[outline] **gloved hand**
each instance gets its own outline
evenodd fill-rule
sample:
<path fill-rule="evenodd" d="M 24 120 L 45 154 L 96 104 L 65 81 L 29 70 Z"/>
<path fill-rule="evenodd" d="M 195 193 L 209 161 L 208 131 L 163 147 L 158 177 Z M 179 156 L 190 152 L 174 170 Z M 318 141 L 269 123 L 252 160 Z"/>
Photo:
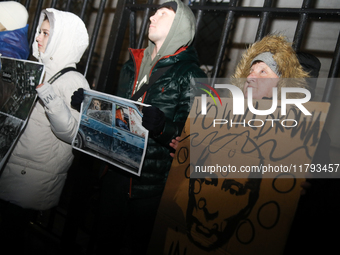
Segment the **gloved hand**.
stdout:
<path fill-rule="evenodd" d="M 160 134 L 163 130 L 165 124 L 165 120 L 166 120 L 164 112 L 162 112 L 159 108 L 152 106 L 148 107 L 143 107 L 142 112 L 143 113 L 142 124 L 146 129 L 148 129 L 151 136 L 156 136 Z"/>
<path fill-rule="evenodd" d="M 71 97 L 71 106 L 77 110 L 79 113 L 80 111 L 81 103 L 83 102 L 84 98 L 84 89 L 82 88 L 80 88 L 76 91 L 75 91 Z"/>

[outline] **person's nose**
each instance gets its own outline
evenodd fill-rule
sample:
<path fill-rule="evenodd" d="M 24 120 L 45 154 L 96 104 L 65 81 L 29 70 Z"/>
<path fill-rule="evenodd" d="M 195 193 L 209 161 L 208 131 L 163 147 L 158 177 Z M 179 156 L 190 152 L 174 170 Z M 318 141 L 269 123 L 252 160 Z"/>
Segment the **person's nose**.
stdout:
<path fill-rule="evenodd" d="M 204 215 L 207 221 L 213 220 L 217 218 L 218 216 L 218 211 L 214 212 L 209 212 L 208 208 L 207 207 L 207 202 L 205 198 L 200 198 L 198 202 L 198 207 L 201 211 L 202 209 L 204 213 Z"/>
<path fill-rule="evenodd" d="M 255 82 L 255 79 L 259 77 L 258 76 L 255 71 L 252 71 L 247 77 L 247 83 Z"/>
<path fill-rule="evenodd" d="M 41 41 L 42 34 L 40 34 L 36 37 L 36 41 L 39 42 Z"/>
<path fill-rule="evenodd" d="M 153 14 L 150 18 L 151 23 L 154 23 L 156 20 L 155 14 L 154 16 Z"/>

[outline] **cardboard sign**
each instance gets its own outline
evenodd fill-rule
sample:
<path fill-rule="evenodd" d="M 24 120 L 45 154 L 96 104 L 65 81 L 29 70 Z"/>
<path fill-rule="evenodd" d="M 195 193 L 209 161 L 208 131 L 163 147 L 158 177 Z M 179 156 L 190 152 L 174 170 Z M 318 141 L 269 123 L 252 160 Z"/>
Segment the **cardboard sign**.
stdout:
<path fill-rule="evenodd" d="M 313 114 L 309 116 L 302 115 L 300 110 L 292 106 L 287 111 L 287 115 L 281 117 L 279 109 L 269 116 L 256 116 L 248 111 L 242 116 L 232 116 L 232 101 L 224 98 L 222 107 L 216 107 L 212 101 L 208 104 L 206 116 L 201 114 L 200 98 L 195 98 L 190 115 L 183 130 L 178 148 L 170 171 L 156 219 L 153 234 L 149 247 L 149 254 L 185 255 L 192 254 L 282 254 L 299 199 L 301 189 L 300 185 L 306 173 L 305 166 L 311 164 L 329 108 L 329 103 L 310 102 L 303 105 Z M 256 104 L 257 109 L 270 109 L 271 100 L 259 100 Z M 212 125 L 215 119 L 229 120 L 227 124 Z M 276 118 L 281 121 L 265 121 Z M 235 122 L 242 123 L 235 126 Z M 272 172 L 268 172 L 271 166 Z M 243 166 L 244 172 L 240 171 Z"/>

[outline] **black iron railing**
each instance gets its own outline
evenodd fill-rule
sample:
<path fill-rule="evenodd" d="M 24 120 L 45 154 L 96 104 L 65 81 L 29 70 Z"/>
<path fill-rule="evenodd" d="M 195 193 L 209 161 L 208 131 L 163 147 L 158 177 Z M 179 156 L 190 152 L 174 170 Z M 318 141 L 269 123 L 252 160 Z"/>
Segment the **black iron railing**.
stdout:
<path fill-rule="evenodd" d="M 260 39 L 265 36 L 272 21 L 276 18 L 288 18 L 297 20 L 293 46 L 296 51 L 300 50 L 302 42 L 305 37 L 311 36 L 306 28 L 309 22 L 330 20 L 340 23 L 340 9 L 317 9 L 312 7 L 314 2 L 311 0 L 304 0 L 300 8 L 281 8 L 273 7 L 275 1 L 271 0 L 265 0 L 262 7 L 246 7 L 240 6 L 238 0 L 230 0 L 229 4 L 220 4 L 210 5 L 209 1 L 201 0 L 199 4 L 195 4 L 190 6 L 192 10 L 196 13 L 198 30 L 196 36 L 200 35 L 200 25 L 203 18 L 203 14 L 220 12 L 225 14 L 225 20 L 220 32 L 221 33 L 214 61 L 211 79 L 213 84 L 214 79 L 219 76 L 227 47 L 228 41 L 232 41 L 231 32 L 238 16 L 249 17 L 258 17 L 260 20 L 255 37 L 255 41 Z M 123 42 L 126 28 L 130 27 L 130 47 L 142 47 L 148 23 L 148 19 L 151 11 L 155 9 L 157 5 L 152 4 L 151 0 L 144 4 L 140 4 L 127 0 L 123 0 L 118 3 L 116 12 L 102 67 L 98 81 L 97 89 L 104 92 L 114 93 L 117 83 L 117 75 L 118 63 L 121 52 L 121 47 Z M 339 73 L 339 40 L 338 38 L 337 46 L 331 54 L 333 55 L 332 64 L 329 71 L 329 78 L 337 77 Z M 330 97 L 333 88 L 333 84 L 327 84 L 324 94 L 323 101 L 330 101 Z M 140 31 L 136 32 L 136 18 L 137 12 L 144 12 Z M 136 44 L 137 33 L 139 37 Z M 331 51 L 333 49 L 326 49 Z"/>

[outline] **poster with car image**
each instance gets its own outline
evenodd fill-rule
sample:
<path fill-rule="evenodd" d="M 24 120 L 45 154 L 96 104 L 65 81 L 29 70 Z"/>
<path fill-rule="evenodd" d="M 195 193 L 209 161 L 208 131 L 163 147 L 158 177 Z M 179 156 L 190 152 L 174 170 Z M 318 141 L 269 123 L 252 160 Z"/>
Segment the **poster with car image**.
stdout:
<path fill-rule="evenodd" d="M 0 170 L 3 167 L 14 146 L 26 124 L 31 111 L 37 96 L 35 88 L 41 83 L 44 72 L 44 65 L 41 63 L 30 61 L 4 57 L 0 57 L 0 162 Z"/>
<path fill-rule="evenodd" d="M 130 100 L 91 90 L 84 90 L 84 99 L 82 104 L 77 135 L 73 138 L 72 146 L 76 149 L 107 162 L 135 175 L 140 176 L 143 163 L 146 151 L 148 136 L 148 130 L 142 126 L 142 117 L 141 108 L 149 106 L 144 104 Z"/>

